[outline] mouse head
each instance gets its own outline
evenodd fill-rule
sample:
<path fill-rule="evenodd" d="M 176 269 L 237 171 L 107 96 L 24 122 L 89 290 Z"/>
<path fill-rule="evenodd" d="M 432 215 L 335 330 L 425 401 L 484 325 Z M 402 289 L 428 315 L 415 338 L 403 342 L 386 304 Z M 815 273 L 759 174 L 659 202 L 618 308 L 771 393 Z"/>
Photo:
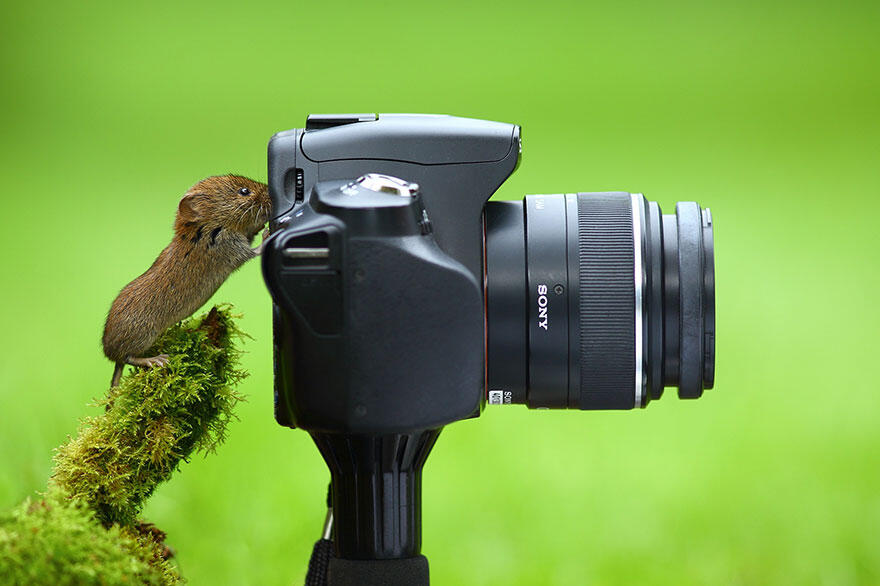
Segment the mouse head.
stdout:
<path fill-rule="evenodd" d="M 251 239 L 256 235 L 269 219 L 271 206 L 267 185 L 236 175 L 211 176 L 200 181 L 191 187 L 180 201 L 175 226 L 176 231 L 184 231 L 201 226 L 212 229 L 218 227 L 236 231 Z"/>

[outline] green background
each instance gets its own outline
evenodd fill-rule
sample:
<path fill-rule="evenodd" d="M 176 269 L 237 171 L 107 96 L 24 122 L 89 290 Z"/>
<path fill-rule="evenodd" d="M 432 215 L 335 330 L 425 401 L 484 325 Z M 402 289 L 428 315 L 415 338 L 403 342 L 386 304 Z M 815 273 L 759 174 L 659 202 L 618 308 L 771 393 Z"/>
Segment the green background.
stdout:
<path fill-rule="evenodd" d="M 117 291 L 146 268 L 169 239 L 176 203 L 188 186 L 207 175 L 236 171 L 265 181 L 265 145 L 273 132 L 303 125 L 307 112 L 438 112 L 519 123 L 524 135 L 523 164 L 497 195 L 505 199 L 540 193 L 619 189 L 643 192 L 669 211 L 678 199 L 710 206 L 715 220 L 718 330 L 716 387 L 698 401 L 678 402 L 673 389 L 643 412 L 532 412 L 523 407 L 489 408 L 480 419 L 453 424 L 443 433 L 424 471 L 424 545 L 435 584 L 880 584 L 880 386 L 877 382 L 880 174 L 880 4 L 873 2 L 481 3 L 191 3 L 145 2 L 19 2 L 2 8 L 0 118 L 2 334 L 0 338 L 0 508 L 8 509 L 45 485 L 53 452 L 106 389 L 113 369 L 99 347 L 104 317 Z M 240 388 L 249 398 L 218 455 L 192 461 L 151 499 L 144 515 L 165 531 L 191 584 L 300 584 L 312 545 L 320 530 L 327 473 L 307 434 L 278 427 L 272 418 L 269 298 L 256 263 L 249 263 L 223 286 L 214 299 L 233 302 L 246 316 L 242 326 L 254 337 L 243 362 L 253 375 Z"/>

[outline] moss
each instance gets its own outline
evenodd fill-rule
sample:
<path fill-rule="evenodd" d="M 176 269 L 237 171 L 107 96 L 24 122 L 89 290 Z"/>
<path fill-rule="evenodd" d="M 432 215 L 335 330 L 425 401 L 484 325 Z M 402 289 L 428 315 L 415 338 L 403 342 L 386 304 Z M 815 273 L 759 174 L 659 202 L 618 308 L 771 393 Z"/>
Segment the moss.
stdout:
<path fill-rule="evenodd" d="M 169 363 L 165 368 L 136 369 L 111 391 L 105 414 L 85 419 L 78 435 L 58 450 L 55 457 L 56 467 L 50 483 L 62 488 L 72 497 L 90 503 L 104 524 L 133 525 L 145 501 L 159 484 L 169 479 L 180 463 L 196 450 L 210 452 L 224 439 L 227 422 L 233 417 L 233 408 L 240 399 L 233 388 L 246 374 L 235 368 L 238 354 L 231 340 L 241 333 L 236 329 L 227 308 L 214 309 L 207 315 L 170 328 L 160 337 L 151 352 L 169 354 Z"/>
<path fill-rule="evenodd" d="M 0 580 L 3 584 L 40 585 L 105 585 L 128 584 L 168 585 L 180 583 L 181 579 L 172 564 L 162 558 L 163 546 L 148 534 L 141 535 L 130 529 L 117 526 L 106 528 L 100 524 L 91 508 L 85 502 L 70 498 L 58 488 L 52 488 L 38 500 L 27 500 L 12 512 L 0 516 Z"/>
<path fill-rule="evenodd" d="M 247 374 L 237 368 L 239 353 L 234 342 L 245 335 L 236 328 L 230 306 L 221 306 L 198 318 L 192 318 L 166 331 L 157 341 L 152 351 L 169 355 L 170 361 L 165 368 L 133 369 L 100 405 L 106 406 L 103 415 L 84 418 L 77 435 L 56 451 L 55 467 L 47 492 L 35 501 L 28 501 L 12 512 L 0 517 L 0 578 L 7 584 L 174 584 L 181 578 L 163 556 L 162 532 L 140 530 L 136 520 L 147 498 L 194 452 L 210 453 L 224 440 L 227 425 L 234 417 L 233 408 L 242 399 L 233 388 Z"/>

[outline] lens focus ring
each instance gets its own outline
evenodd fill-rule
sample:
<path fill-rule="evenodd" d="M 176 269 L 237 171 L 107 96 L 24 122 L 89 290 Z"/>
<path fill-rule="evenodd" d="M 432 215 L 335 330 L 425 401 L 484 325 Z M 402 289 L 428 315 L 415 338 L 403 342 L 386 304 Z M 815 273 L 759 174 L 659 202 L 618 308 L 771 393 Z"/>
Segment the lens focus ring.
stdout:
<path fill-rule="evenodd" d="M 633 217 L 631 196 L 626 193 L 578 194 L 579 289 L 580 367 L 581 375 L 579 408 L 584 409 L 627 409 L 635 406 L 635 295 Z"/>

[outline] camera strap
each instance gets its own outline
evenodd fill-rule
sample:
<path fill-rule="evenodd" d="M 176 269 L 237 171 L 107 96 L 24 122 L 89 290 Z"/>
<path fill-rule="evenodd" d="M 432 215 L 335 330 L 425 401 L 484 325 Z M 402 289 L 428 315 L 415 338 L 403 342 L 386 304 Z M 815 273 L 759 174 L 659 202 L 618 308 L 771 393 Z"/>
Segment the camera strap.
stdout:
<path fill-rule="evenodd" d="M 331 558 L 334 558 L 334 545 L 331 540 L 322 538 L 315 543 L 308 565 L 308 571 L 305 582 L 305 586 L 327 586 L 327 576 Z"/>
<path fill-rule="evenodd" d="M 331 495 L 331 486 L 328 484 L 327 499 L 327 513 L 325 517 L 324 525 L 321 538 L 315 544 L 308 565 L 308 570 L 305 582 L 305 586 L 327 586 L 327 576 L 331 558 L 335 557 L 334 554 L 334 545 L 332 540 L 333 514 Z"/>

